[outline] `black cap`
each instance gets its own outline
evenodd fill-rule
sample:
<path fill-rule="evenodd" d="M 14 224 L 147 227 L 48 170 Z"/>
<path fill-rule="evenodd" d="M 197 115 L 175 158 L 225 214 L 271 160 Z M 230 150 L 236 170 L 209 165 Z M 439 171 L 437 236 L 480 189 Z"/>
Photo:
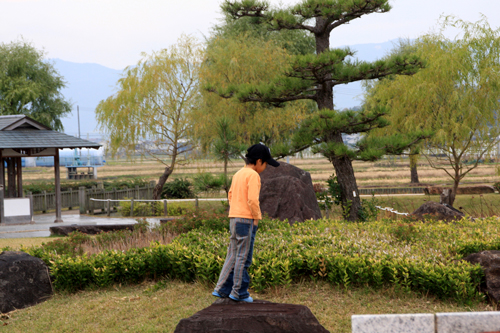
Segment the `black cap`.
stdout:
<path fill-rule="evenodd" d="M 280 163 L 273 159 L 271 155 L 270 150 L 268 147 L 263 144 L 259 143 L 260 144 L 255 144 L 248 148 L 246 156 L 256 160 L 260 159 L 264 162 L 266 162 L 270 165 L 274 167 L 279 167 Z"/>

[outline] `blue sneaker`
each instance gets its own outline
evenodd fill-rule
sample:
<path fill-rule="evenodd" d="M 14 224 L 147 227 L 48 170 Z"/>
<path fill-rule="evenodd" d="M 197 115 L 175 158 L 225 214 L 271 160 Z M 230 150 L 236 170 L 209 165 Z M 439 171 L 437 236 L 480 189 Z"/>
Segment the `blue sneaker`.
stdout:
<path fill-rule="evenodd" d="M 224 297 L 220 295 L 217 291 L 213 291 L 212 294 L 213 296 L 221 298 L 225 298 Z"/>
<path fill-rule="evenodd" d="M 244 299 L 240 299 L 233 296 L 234 295 L 229 295 L 229 298 L 235 301 L 239 301 L 251 303 L 253 302 L 253 298 L 251 297 L 250 296 Z"/>

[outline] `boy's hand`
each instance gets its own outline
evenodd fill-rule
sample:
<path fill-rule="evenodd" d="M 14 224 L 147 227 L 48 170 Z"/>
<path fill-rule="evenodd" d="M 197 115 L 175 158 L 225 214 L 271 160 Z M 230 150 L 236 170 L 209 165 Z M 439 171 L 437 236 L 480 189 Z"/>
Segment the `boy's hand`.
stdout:
<path fill-rule="evenodd" d="M 257 219 L 252 220 L 254 221 L 253 224 L 255 226 L 257 226 L 259 222 L 259 220 Z"/>

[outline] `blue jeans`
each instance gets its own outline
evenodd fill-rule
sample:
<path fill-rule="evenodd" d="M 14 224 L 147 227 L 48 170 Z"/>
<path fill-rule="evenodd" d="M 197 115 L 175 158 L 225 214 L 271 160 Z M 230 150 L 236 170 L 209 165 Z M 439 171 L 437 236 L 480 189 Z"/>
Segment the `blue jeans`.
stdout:
<path fill-rule="evenodd" d="M 255 237 L 259 226 L 254 226 L 252 222 L 251 226 L 251 230 L 250 247 L 244 264 L 242 277 L 240 282 L 240 286 L 237 290 L 233 290 L 234 288 L 234 266 L 231 270 L 225 281 L 220 278 L 215 289 L 222 297 L 228 297 L 232 293 L 236 297 L 242 299 L 249 297 L 248 289 L 250 281 L 250 277 L 248 273 L 248 269 L 252 262 L 253 253 Z M 229 252 L 226 258 L 226 263 L 229 256 Z M 224 267 L 221 273 L 221 278 L 224 271 Z"/>

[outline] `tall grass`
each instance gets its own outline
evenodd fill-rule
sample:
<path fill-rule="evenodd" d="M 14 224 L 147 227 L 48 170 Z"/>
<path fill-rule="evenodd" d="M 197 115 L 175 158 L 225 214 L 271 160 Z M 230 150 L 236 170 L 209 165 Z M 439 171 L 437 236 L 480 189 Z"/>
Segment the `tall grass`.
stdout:
<path fill-rule="evenodd" d="M 169 226 L 158 225 L 152 226 L 144 219 L 139 219 L 133 230 L 124 230 L 112 232 L 106 232 L 93 236 L 81 233 L 77 231 L 70 233 L 68 237 L 62 237 L 46 243 L 42 243 L 41 247 L 46 251 L 56 254 L 64 254 L 72 256 L 76 256 L 86 254 L 92 255 L 111 250 L 123 252 L 133 248 L 143 248 L 151 246 L 153 243 L 158 244 L 169 244 L 178 234 Z"/>

